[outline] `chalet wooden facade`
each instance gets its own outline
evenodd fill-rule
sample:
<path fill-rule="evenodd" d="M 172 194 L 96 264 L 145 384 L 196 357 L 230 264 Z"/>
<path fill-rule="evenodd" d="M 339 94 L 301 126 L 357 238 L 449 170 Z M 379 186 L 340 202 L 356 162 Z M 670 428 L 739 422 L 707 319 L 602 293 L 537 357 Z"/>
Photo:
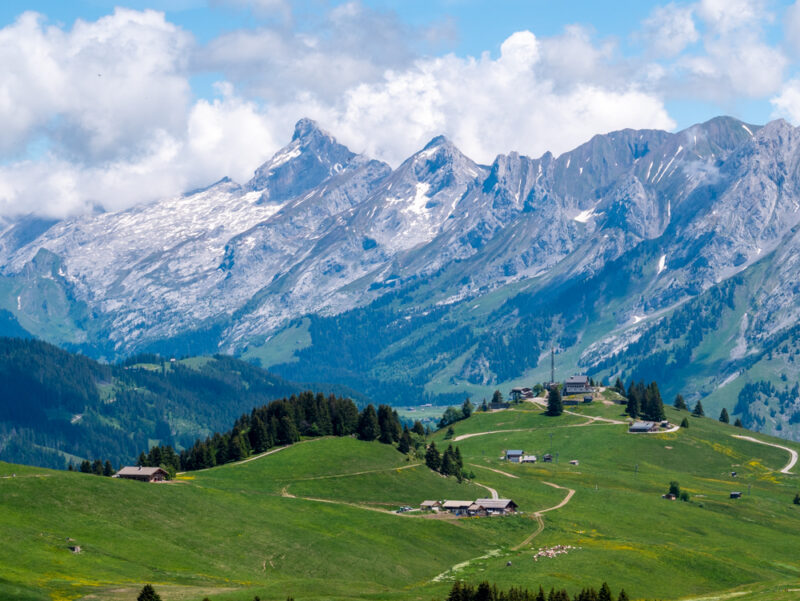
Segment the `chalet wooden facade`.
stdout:
<path fill-rule="evenodd" d="M 593 392 L 590 384 L 588 376 L 578 375 L 569 377 L 564 383 L 563 395 L 589 394 Z"/>
<path fill-rule="evenodd" d="M 136 480 L 146 482 L 162 482 L 168 480 L 169 474 L 163 469 L 158 467 L 124 466 L 112 477 Z"/>

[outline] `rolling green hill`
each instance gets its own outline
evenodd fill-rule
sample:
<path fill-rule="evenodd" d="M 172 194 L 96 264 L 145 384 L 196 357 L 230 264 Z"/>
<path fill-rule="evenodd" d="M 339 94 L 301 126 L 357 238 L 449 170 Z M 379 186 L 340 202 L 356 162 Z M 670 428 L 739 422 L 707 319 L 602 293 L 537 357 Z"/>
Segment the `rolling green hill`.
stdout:
<path fill-rule="evenodd" d="M 429 471 L 418 458 L 404 456 L 390 446 L 344 438 L 315 438 L 239 463 L 184 474 L 170 484 L 153 485 L 0 463 L 0 535 L 15 544 L 0 545 L 0 597 L 29 601 L 89 599 L 104 601 L 134 599 L 143 582 L 152 582 L 165 600 L 250 601 L 256 593 L 263 599 L 444 599 L 454 579 L 494 582 L 503 587 L 563 586 L 572 592 L 607 581 L 615 591 L 625 587 L 631 598 L 781 600 L 795 599 L 800 583 L 800 507 L 791 503 L 800 486 L 796 475 L 779 473 L 791 457 L 787 451 L 734 437 L 754 434 L 707 418 L 690 418 L 690 428 L 664 434 L 628 435 L 619 406 L 594 403 L 557 418 L 546 417 L 532 404 L 505 411 L 477 414 L 454 425 L 454 439 L 475 479 L 461 484 Z M 417 513 L 392 513 L 401 504 L 416 506 L 424 499 L 471 499 L 490 495 L 481 484 L 517 501 L 522 513 L 504 518 L 428 519 Z M 552 452 L 557 462 L 515 465 L 499 459 L 506 448 L 520 448 L 537 455 Z M 533 561 L 537 548 L 559 545 L 575 546 L 568 554 Z M 673 479 L 690 495 L 689 503 L 661 499 Z M 666 408 L 669 420 L 678 422 L 689 413 Z M 796 449 L 800 446 L 759 435 L 760 439 Z M 440 448 L 449 443 L 440 431 L 432 436 Z M 81 545 L 82 553 L 70 553 L 68 545 Z M 744 493 L 741 499 L 728 498 L 735 489 Z"/>

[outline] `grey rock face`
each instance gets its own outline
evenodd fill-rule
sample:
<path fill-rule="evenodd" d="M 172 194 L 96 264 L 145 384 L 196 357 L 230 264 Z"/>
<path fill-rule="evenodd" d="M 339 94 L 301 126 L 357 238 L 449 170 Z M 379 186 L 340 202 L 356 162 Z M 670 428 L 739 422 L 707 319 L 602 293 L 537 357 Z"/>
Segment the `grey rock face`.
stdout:
<path fill-rule="evenodd" d="M 456 304 L 511 284 L 543 286 L 598 274 L 613 261 L 623 261 L 644 245 L 656 252 L 644 293 L 635 298 L 618 300 L 614 316 L 619 332 L 609 331 L 603 349 L 632 338 L 624 328 L 689 298 L 770 256 L 775 262 L 759 293 L 765 310 L 748 320 L 745 336 L 755 339 L 784 326 L 800 315 L 797 281 L 800 134 L 781 120 L 760 128 L 728 118 L 718 118 L 677 133 L 625 130 L 596 137 L 565 155 L 531 158 L 514 153 L 498 156 L 489 167 L 475 164 L 444 137 L 437 137 L 393 171 L 387 164 L 351 152 L 309 119 L 298 122 L 292 140 L 241 186 L 226 179 L 203 190 L 122 212 L 89 216 L 54 224 L 30 219 L 4 225 L 0 235 L 0 263 L 8 292 L 0 303 L 35 328 L 38 318 L 36 303 L 22 303 L 49 277 L 62 278 L 67 301 L 83 307 L 94 325 L 80 334 L 88 340 L 103 335 L 121 355 L 147 346 L 150 342 L 217 324 L 219 348 L 236 352 L 252 340 L 262 340 L 291 319 L 310 313 L 337 314 L 413 283 L 430 304 Z M 72 316 L 58 327 L 51 319 L 37 334 L 59 342 L 65 329 L 84 327 Z M 60 260 L 55 277 L 34 269 L 43 250 Z"/>

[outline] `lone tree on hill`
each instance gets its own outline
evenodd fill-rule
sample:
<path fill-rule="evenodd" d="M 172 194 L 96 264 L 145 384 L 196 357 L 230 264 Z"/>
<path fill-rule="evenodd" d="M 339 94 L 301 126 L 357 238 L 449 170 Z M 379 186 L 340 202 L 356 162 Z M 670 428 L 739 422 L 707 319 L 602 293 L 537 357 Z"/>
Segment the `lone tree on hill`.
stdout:
<path fill-rule="evenodd" d="M 729 424 L 730 423 L 730 419 L 727 411 L 726 408 L 722 408 L 719 418 L 719 421 L 723 423 Z"/>
<path fill-rule="evenodd" d="M 676 395 L 674 402 L 674 407 L 679 410 L 688 410 L 688 408 L 682 395 L 680 393 Z"/>
<path fill-rule="evenodd" d="M 474 406 L 471 402 L 468 396 L 463 403 L 461 408 L 462 410 L 463 418 L 466 419 L 470 417 L 474 410 Z"/>
<path fill-rule="evenodd" d="M 493 394 L 491 402 L 492 404 L 499 403 L 503 403 L 504 399 L 502 394 L 499 390 L 495 390 Z"/>
<path fill-rule="evenodd" d="M 793 502 L 796 505 L 800 505 L 800 493 L 796 493 Z"/>
<path fill-rule="evenodd" d="M 561 394 L 559 389 L 557 386 L 553 386 L 548 393 L 548 405 L 546 414 L 550 416 L 560 416 L 563 412 L 563 406 Z"/>
<path fill-rule="evenodd" d="M 705 415 L 703 407 L 701 401 L 698 400 L 698 401 L 694 408 L 692 412 L 692 415 L 698 417 L 704 417 Z"/>
<path fill-rule="evenodd" d="M 669 485 L 669 489 L 668 493 L 673 495 L 677 498 L 679 496 L 681 492 L 679 484 L 677 481 L 671 481 Z"/>
<path fill-rule="evenodd" d="M 743 428 L 743 424 L 740 418 L 737 417 L 735 420 L 734 425 L 736 427 Z"/>
<path fill-rule="evenodd" d="M 684 417 L 680 425 L 681 428 L 688 428 L 689 426 L 689 422 L 688 418 Z"/>
<path fill-rule="evenodd" d="M 154 588 L 150 584 L 146 584 L 141 591 L 138 597 L 137 596 L 137 601 L 161 601 L 161 598 L 159 594 L 155 592 Z"/>

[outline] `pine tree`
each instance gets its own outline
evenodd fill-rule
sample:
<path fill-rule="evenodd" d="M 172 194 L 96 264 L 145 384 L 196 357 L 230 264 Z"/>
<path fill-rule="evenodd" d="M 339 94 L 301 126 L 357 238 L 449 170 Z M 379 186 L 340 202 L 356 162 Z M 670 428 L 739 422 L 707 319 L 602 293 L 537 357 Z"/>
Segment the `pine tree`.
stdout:
<path fill-rule="evenodd" d="M 480 410 L 483 412 L 488 412 L 488 405 L 486 399 L 484 398 L 481 405 Z"/>
<path fill-rule="evenodd" d="M 112 465 L 109 460 L 106 460 L 104 466 L 103 471 L 103 475 L 107 477 L 113 476 L 114 472 Z"/>
<path fill-rule="evenodd" d="M 285 445 L 292 444 L 300 440 L 300 435 L 294 422 L 287 414 L 280 419 L 278 423 L 277 439 L 278 444 Z"/>
<path fill-rule="evenodd" d="M 609 586 L 606 582 L 603 582 L 597 596 L 598 601 L 613 601 L 612 593 Z"/>
<path fill-rule="evenodd" d="M 640 413 L 640 409 L 639 398 L 633 394 L 629 393 L 628 399 L 626 407 L 626 413 L 634 419 L 638 417 Z"/>
<path fill-rule="evenodd" d="M 795 498 L 794 496 L 793 504 L 798 505 L 800 505 L 800 493 L 796 493 Z"/>
<path fill-rule="evenodd" d="M 80 467 L 80 472 L 85 473 L 91 473 L 92 469 L 91 464 L 88 460 L 85 460 L 81 462 Z"/>
<path fill-rule="evenodd" d="M 629 601 L 629 598 L 627 594 L 624 589 L 621 589 L 618 597 L 618 601 Z"/>
<path fill-rule="evenodd" d="M 268 434 L 266 426 L 264 422 L 259 415 L 255 415 L 252 420 L 248 435 L 250 445 L 255 453 L 263 453 L 269 448 L 268 441 Z"/>
<path fill-rule="evenodd" d="M 91 470 L 94 475 L 97 475 L 102 476 L 103 474 L 103 463 L 101 460 L 97 459 L 93 461 Z"/>
<path fill-rule="evenodd" d="M 462 593 L 462 589 L 461 582 L 457 580 L 454 583 L 448 596 L 447 601 L 462 601 L 463 598 Z"/>
<path fill-rule="evenodd" d="M 471 402 L 468 396 L 462 404 L 462 410 L 463 418 L 465 419 L 470 417 L 474 410 L 474 406 Z"/>
<path fill-rule="evenodd" d="M 234 462 L 243 459 L 245 456 L 244 451 L 242 447 L 240 435 L 238 432 L 234 432 L 229 438 L 227 453 L 228 461 Z"/>
<path fill-rule="evenodd" d="M 494 404 L 499 403 L 503 403 L 504 401 L 502 393 L 498 390 L 495 390 L 492 397 L 492 401 L 490 401 Z"/>
<path fill-rule="evenodd" d="M 484 581 L 479 584 L 476 592 L 474 597 L 474 601 L 492 601 L 493 596 L 492 594 L 492 590 L 488 582 Z"/>
<path fill-rule="evenodd" d="M 359 418 L 357 432 L 359 440 L 372 441 L 377 439 L 380 434 L 380 429 L 376 412 L 372 404 L 369 404 L 362 412 Z"/>
<path fill-rule="evenodd" d="M 137 601 L 161 601 L 161 597 L 158 594 L 150 584 L 146 584 L 141 591 L 138 597 L 137 596 Z"/>
<path fill-rule="evenodd" d="M 743 428 L 743 424 L 740 418 L 736 417 L 738 418 L 735 419 L 734 426 L 739 428 Z"/>
<path fill-rule="evenodd" d="M 457 469 L 457 465 L 455 461 L 453 448 L 452 445 L 449 445 L 442 457 L 440 472 L 444 475 L 455 475 Z"/>
<path fill-rule="evenodd" d="M 401 434 L 399 421 L 396 416 L 391 407 L 387 405 L 379 405 L 378 412 L 379 442 L 386 444 L 391 444 L 399 440 Z"/>
<path fill-rule="evenodd" d="M 432 470 L 437 472 L 440 470 L 442 461 L 439 451 L 436 449 L 435 442 L 431 442 L 426 452 L 425 459 L 426 465 Z"/>
<path fill-rule="evenodd" d="M 689 422 L 688 418 L 684 417 L 680 425 L 681 428 L 688 428 L 689 426 Z"/>
<path fill-rule="evenodd" d="M 696 403 L 695 407 L 692 412 L 692 415 L 698 417 L 703 417 L 705 416 L 704 409 L 703 409 L 701 401 L 698 400 L 697 405 Z"/>
<path fill-rule="evenodd" d="M 548 405 L 546 414 L 550 416 L 560 416 L 563 412 L 563 406 L 561 394 L 559 389 L 557 386 L 553 386 L 548 393 Z"/>
<path fill-rule="evenodd" d="M 619 393 L 620 395 L 625 396 L 627 396 L 626 395 L 625 387 L 620 377 L 617 377 L 614 387 Z"/>
<path fill-rule="evenodd" d="M 412 445 L 412 441 L 410 433 L 408 429 L 404 426 L 398 445 L 398 449 L 401 453 L 405 454 L 409 453 Z"/>
<path fill-rule="evenodd" d="M 676 395 L 674 403 L 674 407 L 679 410 L 688 410 L 688 408 L 682 395 L 680 393 Z"/>
<path fill-rule="evenodd" d="M 729 424 L 730 422 L 729 416 L 727 410 L 723 407 L 720 414 L 719 419 L 720 422 L 724 423 Z"/>

